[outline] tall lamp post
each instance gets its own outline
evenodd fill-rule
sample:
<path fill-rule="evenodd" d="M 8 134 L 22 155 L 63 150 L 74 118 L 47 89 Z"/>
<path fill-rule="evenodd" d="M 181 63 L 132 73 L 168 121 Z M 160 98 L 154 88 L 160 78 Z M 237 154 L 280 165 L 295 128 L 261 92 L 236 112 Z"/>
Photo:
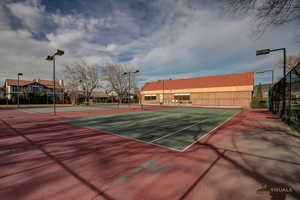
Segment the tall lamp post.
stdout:
<path fill-rule="evenodd" d="M 55 72 L 55 56 L 60 56 L 64 55 L 64 51 L 56 49 L 58 50 L 52 55 L 45 56 L 47 57 L 45 59 L 48 61 L 53 61 L 53 105 L 54 115 L 56 115 L 56 87 Z"/>
<path fill-rule="evenodd" d="M 284 114 L 284 112 L 286 105 L 286 97 L 285 93 L 286 87 L 286 76 L 285 78 L 286 72 L 286 48 L 280 48 L 278 49 L 267 49 L 257 50 L 256 52 L 256 56 L 269 54 L 270 53 L 274 51 L 283 51 L 284 68 L 283 69 L 283 86 L 284 88 L 282 92 L 283 98 L 283 103 L 280 115 L 281 115 L 281 118 Z"/>
<path fill-rule="evenodd" d="M 129 95 L 128 104 L 130 108 L 130 101 L 131 95 L 130 97 L 131 93 L 131 74 L 134 73 L 134 74 L 139 72 L 139 70 L 131 70 L 133 71 L 123 72 L 122 75 L 128 75 L 129 83 Z"/>
<path fill-rule="evenodd" d="M 19 73 L 17 74 L 18 78 L 18 89 L 17 102 L 18 105 L 17 106 L 19 109 L 19 94 L 21 90 L 20 89 L 19 80 L 20 78 L 18 77 L 23 76 L 23 73 Z"/>
<path fill-rule="evenodd" d="M 170 78 L 168 79 L 159 80 L 157 81 L 162 81 L 163 97 L 162 95 L 163 99 L 162 105 L 163 104 L 165 103 L 165 81 L 168 80 L 173 80 Z"/>
<path fill-rule="evenodd" d="M 165 80 L 163 80 L 163 104 L 162 102 L 163 106 L 165 101 L 164 99 L 164 95 L 165 85 Z"/>
<path fill-rule="evenodd" d="M 162 82 L 162 102 L 160 102 L 160 104 L 164 104 L 164 91 L 165 85 L 164 81 L 166 80 L 162 79 L 164 80 L 158 80 L 158 82 Z"/>

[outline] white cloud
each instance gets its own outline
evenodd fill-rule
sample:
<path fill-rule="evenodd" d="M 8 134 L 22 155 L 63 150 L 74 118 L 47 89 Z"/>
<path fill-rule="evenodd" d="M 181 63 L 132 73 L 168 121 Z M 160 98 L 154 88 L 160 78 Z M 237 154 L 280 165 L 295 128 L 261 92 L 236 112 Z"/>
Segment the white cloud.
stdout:
<path fill-rule="evenodd" d="M 96 53 L 102 51 L 111 52 L 118 46 L 114 44 L 104 45 L 98 44 L 92 41 L 97 33 L 97 28 L 105 26 L 112 27 L 106 21 L 92 17 L 84 18 L 80 15 L 62 15 L 58 13 L 49 15 L 45 13 L 44 8 L 40 6 L 39 1 L 25 1 L 27 2 L 11 3 L 6 5 L 15 17 L 22 21 L 24 27 L 14 31 L 10 25 L 10 20 L 6 12 L 1 12 L 0 17 L 1 21 L 0 26 L 0 57 L 1 61 L 0 74 L 0 82 L 7 78 L 14 78 L 18 72 L 24 73 L 24 79 L 32 79 L 37 78 L 48 79 L 52 79 L 52 64 L 44 60 L 44 56 L 51 54 L 55 49 L 60 48 L 64 50 L 66 54 L 58 59 L 56 67 L 58 79 L 63 77 L 63 65 L 74 62 L 80 59 L 85 59 L 88 63 L 100 65 L 113 62 L 113 57 L 106 55 L 100 55 Z M 58 27 L 51 32 L 48 32 L 44 29 L 46 40 L 41 40 L 35 39 L 33 33 L 38 32 L 43 20 L 51 20 L 49 21 Z M 0 11 L 4 11 L 4 7 L 0 4 Z"/>
<path fill-rule="evenodd" d="M 1 65 L 0 72 L 15 74 L 21 70 L 28 79 L 39 78 L 51 78 L 52 65 L 41 58 L 57 48 L 65 50 L 66 54 L 58 60 L 57 69 L 59 76 L 63 70 L 63 64 L 71 63 L 79 59 L 85 59 L 88 63 L 101 65 L 112 62 L 117 62 L 119 57 L 125 57 L 126 64 L 131 64 L 140 68 L 148 80 L 164 79 L 164 77 L 179 78 L 244 71 L 252 71 L 264 65 L 271 65 L 276 57 L 260 58 L 255 58 L 255 50 L 261 48 L 279 48 L 284 47 L 289 48 L 288 52 L 299 52 L 298 46 L 293 43 L 293 37 L 297 32 L 290 26 L 270 29 L 263 37 L 257 40 L 252 40 L 249 36 L 251 25 L 250 18 L 230 19 L 219 15 L 218 11 L 205 8 L 191 8 L 183 1 L 176 2 L 169 0 L 150 2 L 154 13 L 151 18 L 140 19 L 148 15 L 139 10 L 129 10 L 116 6 L 106 15 L 99 13 L 93 13 L 94 15 L 85 15 L 81 13 L 68 13 L 57 11 L 53 13 L 47 13 L 39 0 L 25 0 L 27 1 L 6 4 L 12 15 L 20 20 L 23 26 L 14 30 L 10 25 L 12 20 L 0 3 L 0 55 Z M 44 40 L 35 38 L 35 33 L 44 35 Z M 46 27 L 44 22 L 51 25 L 51 30 Z M 132 57 L 132 60 L 126 61 L 126 57 Z"/>
<path fill-rule="evenodd" d="M 77 43 L 77 44 L 85 38 L 85 32 L 82 30 L 78 30 L 67 29 L 59 31 L 56 33 L 50 33 L 46 35 L 46 37 L 49 41 L 51 47 L 54 48 L 70 48 Z"/>
<path fill-rule="evenodd" d="M 41 25 L 42 25 L 42 21 L 44 9 L 41 5 L 40 7 L 40 1 L 38 0 L 28 0 L 23 2 L 11 3 L 7 5 L 13 15 L 19 19 L 23 24 L 25 26 L 31 30 L 31 31 L 36 32 L 40 31 Z"/>
<path fill-rule="evenodd" d="M 3 73 L 7 75 L 1 76 L 1 80 L 5 79 L 6 77 L 11 78 L 19 72 L 23 72 L 25 77 L 30 79 L 39 77 L 40 78 L 51 78 L 47 75 L 52 73 L 49 68 L 49 64 L 45 62 L 43 56 L 47 55 L 48 44 L 45 42 L 33 40 L 31 37 L 31 33 L 25 30 L 15 31 L 1 31 L 0 38 L 0 46 L 5 48 L 0 48 L 1 62 L 0 74 Z"/>
<path fill-rule="evenodd" d="M 141 63 L 147 67 L 155 68 L 161 71 L 162 66 L 167 70 L 177 67 L 186 67 L 196 65 L 200 66 L 209 62 L 209 60 L 216 59 L 222 59 L 236 52 L 245 46 L 249 45 L 250 40 L 247 40 L 246 31 L 247 33 L 247 19 L 232 22 L 225 19 L 218 19 L 212 12 L 198 10 L 198 12 L 191 13 L 190 16 L 186 16 L 184 20 L 180 20 L 174 23 L 172 27 L 167 27 L 173 31 L 166 31 L 162 29 L 156 33 L 159 42 L 163 37 L 163 42 L 156 43 L 156 47 L 151 49 L 143 58 L 136 58 L 136 60 L 140 60 Z M 232 46 L 232 44 L 237 43 L 238 40 L 239 45 Z"/>
<path fill-rule="evenodd" d="M 9 24 L 10 20 L 9 19 L 6 15 L 5 9 L 3 5 L 0 4 L 0 31 L 9 29 Z"/>

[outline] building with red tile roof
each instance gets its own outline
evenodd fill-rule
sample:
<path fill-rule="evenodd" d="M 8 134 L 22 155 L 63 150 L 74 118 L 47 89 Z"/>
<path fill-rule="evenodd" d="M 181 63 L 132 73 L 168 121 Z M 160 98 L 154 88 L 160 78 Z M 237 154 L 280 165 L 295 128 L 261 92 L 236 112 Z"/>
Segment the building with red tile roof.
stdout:
<path fill-rule="evenodd" d="M 41 79 L 35 80 L 35 79 L 31 81 L 27 80 L 19 80 L 19 84 L 17 79 L 6 79 L 5 82 L 6 85 L 7 83 L 7 86 L 25 86 L 30 85 L 35 83 L 39 83 L 37 84 L 42 85 L 47 88 L 54 88 L 54 86 L 53 81 L 45 80 L 39 80 Z M 55 87 L 58 88 L 63 88 L 63 85 L 60 85 L 57 81 Z"/>
<path fill-rule="evenodd" d="M 25 92 L 36 93 L 44 93 L 48 95 L 53 95 L 54 83 L 55 82 L 48 80 L 33 79 L 32 81 L 28 80 L 7 79 L 6 79 L 4 83 L 5 96 L 9 99 L 11 99 L 12 95 Z M 60 96 L 63 94 L 64 87 L 63 82 L 61 79 L 60 81 L 56 82 L 55 86 L 57 95 Z"/>
<path fill-rule="evenodd" d="M 254 83 L 254 72 L 242 72 L 244 73 L 228 74 L 211 76 L 192 78 L 173 80 L 164 80 L 145 83 L 141 90 L 141 100 L 143 104 L 187 104 L 209 106 L 234 106 L 249 107 L 251 102 Z"/>

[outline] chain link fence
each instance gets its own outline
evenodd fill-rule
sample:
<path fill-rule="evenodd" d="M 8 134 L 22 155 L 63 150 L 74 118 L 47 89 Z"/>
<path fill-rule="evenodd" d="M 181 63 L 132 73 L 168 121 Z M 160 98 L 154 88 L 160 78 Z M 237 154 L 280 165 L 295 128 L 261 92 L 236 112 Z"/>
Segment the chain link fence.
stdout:
<path fill-rule="evenodd" d="M 287 121 L 290 125 L 299 130 L 300 130 L 300 62 L 295 67 L 286 74 L 285 78 L 283 78 L 273 85 L 269 92 L 269 103 L 270 101 L 269 109 L 275 114 L 279 115 L 283 120 Z"/>

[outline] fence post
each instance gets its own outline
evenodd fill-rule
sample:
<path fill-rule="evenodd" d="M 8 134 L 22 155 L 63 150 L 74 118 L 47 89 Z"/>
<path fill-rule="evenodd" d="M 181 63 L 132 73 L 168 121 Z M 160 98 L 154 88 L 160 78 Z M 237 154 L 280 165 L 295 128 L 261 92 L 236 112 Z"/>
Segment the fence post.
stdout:
<path fill-rule="evenodd" d="M 290 95 L 289 98 L 290 96 L 289 101 L 289 112 L 288 117 L 290 120 L 292 108 L 291 106 L 292 102 L 292 71 L 294 70 L 292 70 L 288 73 L 290 73 L 290 75 L 289 79 L 290 77 L 289 90 Z"/>

